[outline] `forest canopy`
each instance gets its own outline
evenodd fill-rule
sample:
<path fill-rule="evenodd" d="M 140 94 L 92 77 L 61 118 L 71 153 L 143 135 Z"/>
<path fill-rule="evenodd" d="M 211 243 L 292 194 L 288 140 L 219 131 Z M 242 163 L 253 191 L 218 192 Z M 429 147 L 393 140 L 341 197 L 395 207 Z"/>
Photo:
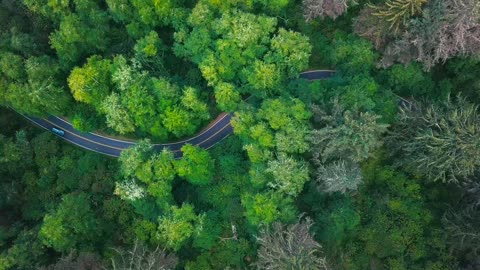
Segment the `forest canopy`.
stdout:
<path fill-rule="evenodd" d="M 480 150 L 480 2 L 476 0 L 118 0 L 4 0 L 0 2 L 0 208 L 0 270 L 111 269 L 117 270 L 166 269 L 206 270 L 217 269 L 396 269 L 460 270 L 480 269 L 480 180 L 478 156 Z M 67 137 L 38 129 L 22 116 L 43 118 L 59 116 L 86 137 L 90 131 L 117 140 L 136 141 L 116 159 L 69 144 Z M 198 141 L 189 141 L 217 123 L 220 115 L 231 121 L 215 134 L 215 143 L 207 147 Z M 161 148 L 157 143 L 179 142 L 184 142 L 176 151 Z M 309 79 L 302 72 L 320 70 L 321 78 Z"/>

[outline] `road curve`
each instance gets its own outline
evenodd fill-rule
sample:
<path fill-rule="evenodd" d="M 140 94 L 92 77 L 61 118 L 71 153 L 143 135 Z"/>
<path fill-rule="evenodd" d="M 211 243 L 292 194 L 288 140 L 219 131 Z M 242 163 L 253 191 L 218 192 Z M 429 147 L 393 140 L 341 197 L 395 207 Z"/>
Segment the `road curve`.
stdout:
<path fill-rule="evenodd" d="M 136 142 L 116 139 L 91 132 L 89 133 L 83 133 L 73 128 L 72 124 L 62 118 L 54 116 L 50 116 L 46 119 L 42 119 L 30 116 L 22 115 L 26 118 L 37 125 L 51 132 L 53 127 L 62 129 L 65 133 L 64 135 L 59 137 L 82 148 L 102 154 L 114 157 L 119 157 L 122 151 L 136 144 Z M 185 140 L 171 143 L 161 144 L 153 144 L 154 149 L 158 151 L 166 148 L 174 153 L 176 159 L 182 157 L 181 147 L 186 144 L 190 144 L 199 146 L 205 149 L 209 149 L 222 140 L 232 134 L 233 129 L 230 123 L 232 114 L 222 113 L 204 130 L 195 136 Z M 313 70 L 301 73 L 299 77 L 312 81 L 326 79 L 332 76 L 336 72 L 329 70 Z"/>

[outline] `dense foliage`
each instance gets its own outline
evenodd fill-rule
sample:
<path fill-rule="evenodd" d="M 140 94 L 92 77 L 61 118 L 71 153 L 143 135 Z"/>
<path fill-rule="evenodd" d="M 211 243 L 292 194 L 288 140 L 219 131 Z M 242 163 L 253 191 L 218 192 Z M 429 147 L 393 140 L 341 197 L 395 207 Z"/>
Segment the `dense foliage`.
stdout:
<path fill-rule="evenodd" d="M 480 1 L 474 0 L 181 0 L 0 0 L 0 205 L 0 270 L 27 269 L 183 269 L 190 270 L 233 269 L 420 269 L 435 270 L 480 269 L 480 237 L 480 133 L 478 105 L 480 101 Z M 138 140 L 136 145 L 123 151 L 118 160 L 81 149 L 27 123 L 20 114 L 45 117 L 51 114 L 66 117 L 76 129 Z M 168 142 L 194 136 L 221 112 L 231 113 L 233 133 L 210 149 L 186 143 L 177 154 L 166 149 L 160 151 L 152 142 Z M 310 81 L 300 78 L 300 73 L 310 69 L 330 69 L 336 71 L 329 79 Z"/>

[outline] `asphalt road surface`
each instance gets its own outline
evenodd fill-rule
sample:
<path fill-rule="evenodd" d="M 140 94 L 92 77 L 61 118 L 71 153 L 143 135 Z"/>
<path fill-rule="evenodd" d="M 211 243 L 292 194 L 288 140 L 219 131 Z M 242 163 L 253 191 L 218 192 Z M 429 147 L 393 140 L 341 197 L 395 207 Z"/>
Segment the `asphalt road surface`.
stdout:
<path fill-rule="evenodd" d="M 122 150 L 131 147 L 137 143 L 132 141 L 121 140 L 93 133 L 83 133 L 74 129 L 71 123 L 59 117 L 51 116 L 46 119 L 42 119 L 24 115 L 29 120 L 39 126 L 51 132 L 54 127 L 62 130 L 66 133 L 62 136 L 56 135 L 65 140 L 82 148 L 102 154 L 114 157 L 119 157 Z M 234 132 L 230 122 L 232 114 L 222 113 L 205 129 L 193 137 L 185 140 L 172 143 L 162 144 L 153 144 L 155 150 L 159 151 L 166 148 L 173 152 L 176 158 L 182 157 L 181 147 L 186 144 L 190 144 L 199 146 L 205 149 L 209 149 L 219 142 Z M 314 70 L 301 73 L 300 77 L 311 81 L 325 79 L 330 77 L 336 72 L 328 70 Z"/>

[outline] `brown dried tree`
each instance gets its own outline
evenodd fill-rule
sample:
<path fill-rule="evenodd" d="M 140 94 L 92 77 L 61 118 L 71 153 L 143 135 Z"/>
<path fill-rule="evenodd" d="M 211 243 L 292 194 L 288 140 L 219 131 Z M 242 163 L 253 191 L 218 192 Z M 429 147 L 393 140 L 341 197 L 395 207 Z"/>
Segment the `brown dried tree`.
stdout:
<path fill-rule="evenodd" d="M 431 4 L 421 20 L 412 22 L 411 29 L 411 42 L 416 48 L 418 52 L 417 60 L 424 64 L 425 68 L 429 69 L 438 62 L 443 62 L 452 57 L 460 55 L 468 55 L 480 52 L 480 1 L 476 0 L 436 0 Z"/>
<path fill-rule="evenodd" d="M 333 19 L 335 19 L 342 14 L 347 11 L 349 5 L 356 4 L 356 0 L 303 0 L 304 18 L 308 21 L 312 20 L 318 17 L 322 17 L 327 16 Z"/>
<path fill-rule="evenodd" d="M 388 23 L 387 19 L 374 15 L 375 12 L 370 6 L 362 10 L 354 25 L 355 32 L 372 41 L 383 53 L 382 66 L 387 67 L 396 62 L 407 64 L 412 61 L 417 61 L 423 63 L 425 70 L 431 69 L 435 64 L 443 62 L 453 57 L 471 55 L 480 53 L 480 1 L 476 0 L 431 0 L 425 5 L 421 16 L 415 17 L 408 21 L 399 33 L 391 32 L 385 27 Z"/>
<path fill-rule="evenodd" d="M 368 6 L 361 10 L 359 15 L 355 20 L 353 27 L 355 33 L 371 41 L 374 45 L 376 49 L 384 48 L 392 35 L 392 31 L 389 31 L 389 25 L 387 21 L 380 17 L 372 15 L 376 11 L 372 8 Z"/>

